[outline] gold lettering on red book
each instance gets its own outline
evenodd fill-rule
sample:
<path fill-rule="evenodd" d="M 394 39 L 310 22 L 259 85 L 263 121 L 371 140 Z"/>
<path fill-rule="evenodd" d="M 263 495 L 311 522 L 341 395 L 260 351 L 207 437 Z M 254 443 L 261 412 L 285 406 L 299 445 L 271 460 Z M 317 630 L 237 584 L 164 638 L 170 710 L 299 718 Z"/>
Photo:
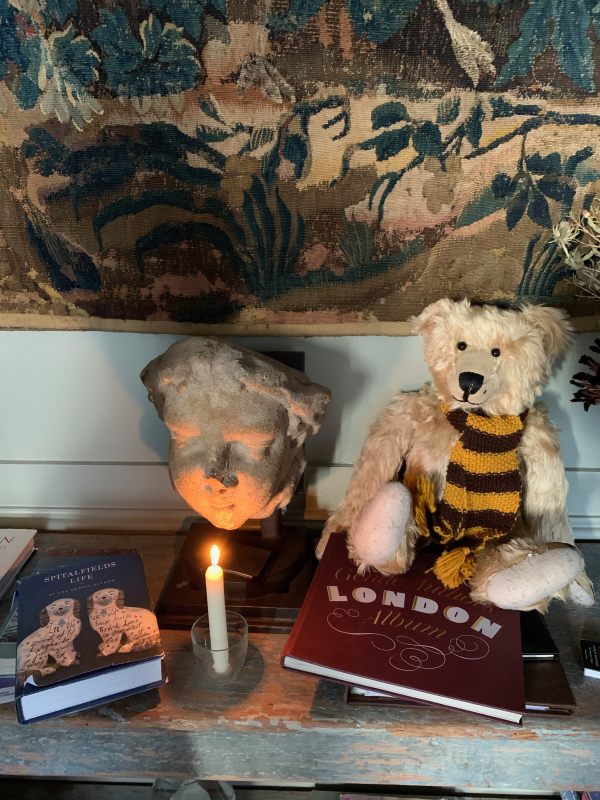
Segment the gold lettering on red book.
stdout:
<path fill-rule="evenodd" d="M 438 609 L 438 603 L 434 600 L 417 595 L 413 600 L 412 609 L 421 613 L 431 614 L 435 613 Z"/>
<path fill-rule="evenodd" d="M 441 610 L 438 600 L 417 593 L 412 599 L 411 608 L 414 612 L 427 615 L 442 614 L 447 620 L 457 624 L 470 624 L 470 613 L 459 605 L 447 605 Z M 384 588 L 380 594 L 371 587 L 361 586 L 349 586 L 344 590 L 351 593 L 351 599 L 360 604 L 371 604 L 378 600 L 383 606 L 404 608 L 406 603 L 406 593 Z M 387 609 L 382 609 L 369 619 L 373 624 L 407 628 L 413 631 L 419 630 L 437 638 L 446 631 L 436 627 L 417 625 L 417 620 L 409 621 Z M 503 627 L 483 616 L 479 616 L 470 626 L 475 631 L 489 638 L 493 638 Z M 329 602 L 348 603 L 349 595 L 341 591 L 337 585 L 330 585 L 326 586 Z M 461 601 L 466 604 L 473 601 L 459 589 L 451 593 L 443 592 L 444 596 Z M 437 594 L 437 588 L 429 581 L 424 580 L 419 585 L 419 589 Z"/>
<path fill-rule="evenodd" d="M 376 600 L 377 595 L 375 591 L 367 587 L 358 587 L 352 590 L 352 596 L 357 602 L 366 603 L 370 603 Z"/>
<path fill-rule="evenodd" d="M 327 586 L 328 597 L 330 601 L 335 602 L 343 602 L 347 601 L 347 596 L 340 594 L 337 586 Z"/>
<path fill-rule="evenodd" d="M 382 605 L 390 605 L 403 608 L 405 604 L 405 592 L 394 592 L 390 590 L 384 590 L 382 598 Z"/>
<path fill-rule="evenodd" d="M 447 606 L 443 611 L 444 616 L 450 621 L 457 623 L 464 623 L 468 622 L 469 618 L 469 614 L 463 609 L 459 607 L 455 606 Z"/>
<path fill-rule="evenodd" d="M 489 638 L 493 638 L 502 627 L 500 624 L 491 622 L 490 620 L 482 616 L 480 616 L 471 627 L 474 630 L 484 635 Z"/>

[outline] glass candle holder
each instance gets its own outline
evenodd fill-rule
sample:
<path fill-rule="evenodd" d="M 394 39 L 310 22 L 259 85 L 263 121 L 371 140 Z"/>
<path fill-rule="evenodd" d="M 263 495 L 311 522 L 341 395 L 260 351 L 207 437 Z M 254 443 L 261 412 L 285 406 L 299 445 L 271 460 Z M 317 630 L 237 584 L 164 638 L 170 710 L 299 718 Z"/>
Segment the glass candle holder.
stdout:
<path fill-rule="evenodd" d="M 236 680 L 245 664 L 248 644 L 248 627 L 246 619 L 235 611 L 226 610 L 226 618 L 228 645 L 227 649 L 211 649 L 208 613 L 200 617 L 193 623 L 191 630 L 192 647 L 195 659 L 200 668 L 199 682 L 203 685 L 209 687 L 228 684 Z"/>

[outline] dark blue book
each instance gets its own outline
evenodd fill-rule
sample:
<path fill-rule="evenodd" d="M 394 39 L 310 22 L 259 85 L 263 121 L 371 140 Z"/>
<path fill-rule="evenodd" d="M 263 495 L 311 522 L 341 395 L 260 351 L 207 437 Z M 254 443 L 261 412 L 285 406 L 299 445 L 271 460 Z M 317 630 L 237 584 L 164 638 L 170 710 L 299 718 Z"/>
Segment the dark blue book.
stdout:
<path fill-rule="evenodd" d="M 141 555 L 135 553 L 128 554 L 61 557 L 56 559 L 56 568 L 20 579 L 17 590 L 19 600 L 15 697 L 19 722 L 27 723 L 111 702 L 122 697 L 159 686 L 165 682 L 162 666 L 163 653 L 157 621 L 151 607 Z"/>

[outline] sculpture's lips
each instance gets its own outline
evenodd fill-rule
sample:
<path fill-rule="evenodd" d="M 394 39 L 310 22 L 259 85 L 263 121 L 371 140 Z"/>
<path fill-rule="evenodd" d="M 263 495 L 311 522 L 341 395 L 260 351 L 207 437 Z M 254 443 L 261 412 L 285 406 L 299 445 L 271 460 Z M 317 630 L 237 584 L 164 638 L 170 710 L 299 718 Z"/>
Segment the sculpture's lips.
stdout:
<path fill-rule="evenodd" d="M 234 504 L 232 501 L 231 497 L 222 498 L 216 497 L 212 497 L 207 501 L 207 505 L 216 509 L 226 509 L 233 508 Z"/>

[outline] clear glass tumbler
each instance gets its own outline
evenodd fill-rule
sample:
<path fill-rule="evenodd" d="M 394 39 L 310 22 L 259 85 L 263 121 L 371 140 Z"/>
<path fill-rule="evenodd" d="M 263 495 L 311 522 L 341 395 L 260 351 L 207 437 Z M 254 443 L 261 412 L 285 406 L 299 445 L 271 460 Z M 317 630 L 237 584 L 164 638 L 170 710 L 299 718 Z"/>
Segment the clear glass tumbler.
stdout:
<path fill-rule="evenodd" d="M 226 610 L 226 618 L 228 642 L 228 648 L 216 650 L 211 649 L 210 642 L 209 619 L 208 614 L 199 617 L 191 627 L 191 637 L 194 656 L 200 667 L 200 673 L 199 680 L 202 685 L 209 687 L 228 684 L 236 680 L 245 664 L 248 644 L 248 627 L 246 619 L 235 611 Z"/>

